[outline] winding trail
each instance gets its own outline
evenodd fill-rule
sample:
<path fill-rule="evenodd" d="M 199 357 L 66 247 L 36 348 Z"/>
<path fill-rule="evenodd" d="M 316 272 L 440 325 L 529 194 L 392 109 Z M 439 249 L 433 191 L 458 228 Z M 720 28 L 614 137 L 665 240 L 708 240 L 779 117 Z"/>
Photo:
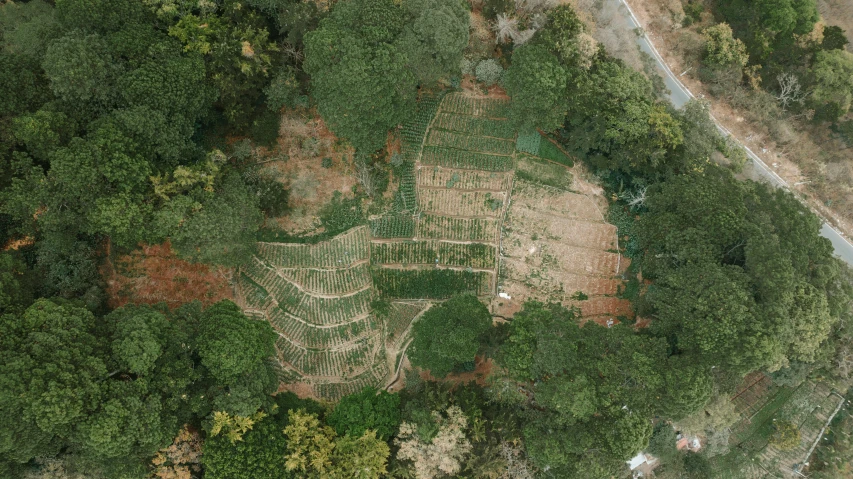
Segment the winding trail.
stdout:
<path fill-rule="evenodd" d="M 669 91 L 667 97 L 676 108 L 680 108 L 695 97 L 671 70 L 646 34 L 638 35 L 636 41 L 641 50 L 653 57 Z M 771 185 L 791 191 L 789 184 L 765 164 L 758 155 L 736 137 L 715 118 L 711 115 L 712 119 L 720 132 L 727 137 L 732 137 L 746 152 L 755 171 Z M 836 255 L 848 264 L 853 265 L 853 243 L 825 220 L 819 234 L 831 241 Z M 605 0 L 606 3 L 618 5 L 618 9 L 632 29 L 643 29 L 641 23 L 625 0 Z M 813 211 L 815 210 L 807 204 L 805 205 Z M 824 218 L 819 213 L 815 212 L 819 217 Z"/>

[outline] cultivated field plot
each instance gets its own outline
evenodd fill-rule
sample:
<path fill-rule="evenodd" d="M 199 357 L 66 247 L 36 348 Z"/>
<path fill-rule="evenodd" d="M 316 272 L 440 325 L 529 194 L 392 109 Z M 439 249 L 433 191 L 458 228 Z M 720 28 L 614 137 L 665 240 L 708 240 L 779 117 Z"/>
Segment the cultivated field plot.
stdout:
<path fill-rule="evenodd" d="M 826 384 L 806 381 L 795 389 L 773 385 L 768 377 L 758 372 L 749 376 L 733 398 L 735 404 L 741 412 L 741 420 L 733 426 L 730 440 L 731 452 L 712 461 L 716 477 L 734 478 L 801 477 L 792 472 L 792 467 L 805 461 L 809 450 L 818 438 L 819 433 L 843 399 L 831 391 Z M 790 450 L 782 450 L 768 443 L 773 432 L 775 421 L 788 421 L 798 426 L 801 436 L 800 444 Z"/>
<path fill-rule="evenodd" d="M 479 243 L 458 243 L 443 241 L 407 241 L 403 242 L 373 242 L 371 254 L 373 264 L 420 264 L 468 267 L 480 269 L 494 269 L 496 260 L 496 246 Z"/>
<path fill-rule="evenodd" d="M 500 222 L 499 218 L 459 218 L 426 214 L 423 214 L 418 223 L 417 237 L 427 239 L 442 239 L 458 241 L 467 241 L 497 244 L 499 240 L 499 228 Z"/>
<path fill-rule="evenodd" d="M 382 297 L 408 299 L 446 299 L 456 294 L 470 293 L 479 296 L 485 296 L 490 294 L 493 288 L 494 273 L 489 272 L 431 268 L 427 269 L 423 268 L 375 268 L 373 272 L 374 287 Z"/>
<path fill-rule="evenodd" d="M 414 319 L 431 305 L 427 302 L 401 302 L 399 301 L 390 303 L 390 308 L 385 318 L 385 339 L 387 348 L 398 349 L 404 345 L 402 344 L 406 339 L 406 332 Z"/>
<path fill-rule="evenodd" d="M 509 190 L 512 182 L 512 174 L 503 172 L 488 172 L 473 170 L 454 169 L 436 166 L 432 167 L 422 167 L 419 171 L 418 183 L 421 188 L 454 189 L 470 189 L 496 191 L 501 192 Z"/>
<path fill-rule="evenodd" d="M 501 217 L 506 196 L 504 192 L 490 192 L 423 188 L 422 188 L 420 188 L 418 196 L 420 209 L 427 213 L 458 217 Z"/>
<path fill-rule="evenodd" d="M 424 146 L 421 158 L 421 165 L 431 165 L 462 169 L 472 169 L 490 171 L 511 171 L 513 167 L 513 158 L 510 156 L 503 156 L 467 151 L 451 148 L 431 146 Z"/>
<path fill-rule="evenodd" d="M 244 310 L 253 317 L 269 321 L 279 336 L 276 343 L 280 380 L 304 392 L 326 399 L 335 400 L 366 385 L 381 386 L 389 371 L 386 359 L 382 322 L 371 313 L 371 304 L 374 294 L 371 271 L 368 262 L 370 252 L 369 229 L 363 226 L 316 245 L 260 243 L 258 256 L 240 269 L 237 280 L 237 297 Z"/>
<path fill-rule="evenodd" d="M 357 227 L 331 240 L 314 245 L 299 244 L 259 243 L 258 254 L 261 260 L 276 268 L 294 268 L 299 267 L 322 268 L 342 268 L 361 260 L 367 260 L 369 248 L 369 231 L 367 227 Z"/>
<path fill-rule="evenodd" d="M 455 131 L 473 135 L 492 137 L 512 140 L 515 136 L 515 131 L 508 122 L 473 116 L 461 115 L 448 112 L 440 112 L 436 116 L 432 126 L 433 129 Z"/>
<path fill-rule="evenodd" d="M 509 156 L 513 154 L 515 150 L 515 141 L 491 137 L 468 135 L 468 134 L 442 130 L 430 130 L 425 143 L 430 146 L 437 146 L 484 153 Z"/>
<path fill-rule="evenodd" d="M 606 223 L 593 200 L 585 195 L 521 179 L 516 176 L 511 196 L 511 203 L 506 215 L 501 242 L 501 255 L 499 289 L 511 298 L 499 298 L 492 302 L 493 312 L 508 317 L 521 307 L 520 302 L 526 299 L 558 302 L 565 305 L 578 307 L 585 319 L 631 317 L 633 313 L 628 301 L 616 297 L 622 283 L 621 276 L 629 263 L 618 254 L 616 228 Z M 549 178 L 560 177 L 554 171 Z"/>
<path fill-rule="evenodd" d="M 446 96 L 441 106 L 441 111 L 451 113 L 499 119 L 505 119 L 507 116 L 507 109 L 509 105 L 509 100 L 490 98 L 474 98 L 468 97 L 462 94 L 451 94 Z"/>

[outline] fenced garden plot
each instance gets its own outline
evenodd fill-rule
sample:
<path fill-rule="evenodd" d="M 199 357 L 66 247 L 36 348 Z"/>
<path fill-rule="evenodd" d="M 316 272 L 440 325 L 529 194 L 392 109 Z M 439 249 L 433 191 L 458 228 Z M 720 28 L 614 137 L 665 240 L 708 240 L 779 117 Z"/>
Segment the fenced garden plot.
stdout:
<path fill-rule="evenodd" d="M 428 239 L 443 239 L 459 241 L 468 241 L 492 243 L 497 244 L 499 231 L 498 218 L 455 218 L 425 214 L 422 215 L 418 224 L 417 237 Z"/>
<path fill-rule="evenodd" d="M 515 177 L 519 179 L 549 186 L 565 190 L 571 190 L 573 183 L 573 176 L 565 167 L 551 163 L 530 155 L 520 154 L 517 158 Z"/>
<path fill-rule="evenodd" d="M 431 146 L 424 146 L 421 162 L 424 165 L 432 165 L 450 168 L 504 172 L 511 171 L 513 167 L 513 159 L 509 156 L 502 156 L 466 151 L 450 148 Z"/>
<path fill-rule="evenodd" d="M 504 192 L 490 192 L 455 190 L 421 189 L 419 197 L 419 210 L 429 213 L 435 213 L 453 216 L 476 217 L 497 217 L 501 215 L 505 196 Z"/>
<path fill-rule="evenodd" d="M 385 319 L 386 333 L 386 345 L 399 345 L 403 336 L 415 317 L 428 307 L 430 303 L 415 303 L 393 302 Z"/>
<path fill-rule="evenodd" d="M 432 188 L 473 189 L 497 191 L 507 191 L 511 186 L 512 177 L 511 173 L 450 169 L 437 166 L 427 166 L 421 168 L 418 173 L 420 186 Z"/>
<path fill-rule="evenodd" d="M 436 116 L 432 126 L 433 128 L 437 129 L 453 131 L 464 133 L 470 135 L 474 135 L 508 139 L 513 139 L 515 136 L 515 131 L 508 121 L 454 114 L 453 113 L 439 112 Z"/>
<path fill-rule="evenodd" d="M 411 214 L 389 214 L 376 219 L 370 220 L 371 235 L 375 238 L 412 238 L 415 234 L 415 221 Z"/>
<path fill-rule="evenodd" d="M 457 93 L 447 94 L 441 104 L 440 111 L 468 115 L 502 119 L 507 117 L 509 100 L 486 98 L 471 98 Z"/>
<path fill-rule="evenodd" d="M 303 290 L 310 294 L 331 295 L 342 295 L 369 287 L 370 283 L 369 267 L 367 263 L 360 263 L 348 268 L 325 269 L 297 268 L 282 269 L 278 271 L 281 276 L 291 282 L 296 284 Z"/>
<path fill-rule="evenodd" d="M 380 327 L 379 322 L 371 315 L 367 315 L 355 320 L 342 324 L 320 328 L 305 322 L 288 314 L 279 308 L 270 308 L 267 317 L 270 323 L 278 333 L 285 336 L 293 342 L 305 348 L 321 349 L 326 348 L 336 348 L 374 334 Z"/>
<path fill-rule="evenodd" d="M 496 246 L 479 243 L 453 243 L 441 241 L 403 241 L 405 242 L 381 243 L 373 243 L 372 248 L 372 263 L 377 264 L 421 264 L 457 266 L 485 269 L 491 269 L 495 268 Z"/>
<path fill-rule="evenodd" d="M 446 299 L 456 294 L 469 293 L 481 296 L 489 294 L 491 289 L 492 273 L 474 272 L 432 268 L 428 269 L 405 269 L 373 268 L 374 287 L 380 295 L 386 297 L 408 299 Z"/>
<path fill-rule="evenodd" d="M 369 244 L 369 229 L 365 226 L 361 226 L 352 229 L 328 241 L 312 245 L 302 244 L 258 243 L 258 255 L 266 262 L 272 266 L 282 268 L 308 267 L 321 268 L 339 268 L 346 267 L 355 262 L 367 259 Z"/>
<path fill-rule="evenodd" d="M 515 150 L 515 142 L 510 140 L 481 136 L 476 136 L 453 132 L 433 129 L 429 131 L 426 144 L 430 146 L 439 146 L 459 149 L 464 150 L 508 156 L 513 154 Z"/>

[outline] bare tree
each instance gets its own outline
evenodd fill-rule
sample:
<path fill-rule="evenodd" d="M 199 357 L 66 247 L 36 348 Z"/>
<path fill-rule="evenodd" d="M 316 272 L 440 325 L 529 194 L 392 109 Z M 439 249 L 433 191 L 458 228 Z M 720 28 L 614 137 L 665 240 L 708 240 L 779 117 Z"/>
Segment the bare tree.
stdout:
<path fill-rule="evenodd" d="M 513 43 L 517 46 L 522 45 L 527 42 L 533 37 L 537 30 L 530 28 L 532 29 L 527 29 L 522 31 L 518 31 L 513 37 Z"/>
<path fill-rule="evenodd" d="M 797 77 L 791 73 L 781 73 L 776 77 L 780 87 L 780 92 L 776 97 L 783 109 L 787 109 L 791 104 L 796 103 L 802 104 L 806 96 Z"/>
<path fill-rule="evenodd" d="M 643 186 L 635 192 L 627 192 L 622 195 L 623 199 L 625 199 L 630 207 L 641 206 L 645 204 L 646 199 L 647 187 Z"/>
<path fill-rule="evenodd" d="M 498 14 L 492 29 L 496 32 L 497 41 L 501 43 L 507 43 L 511 40 L 514 40 L 518 33 L 518 19 L 504 14 Z"/>
<path fill-rule="evenodd" d="M 357 160 L 355 163 L 355 170 L 354 175 L 356 179 L 361 185 L 367 195 L 372 198 L 375 195 L 377 186 L 378 175 L 375 167 L 364 160 Z"/>

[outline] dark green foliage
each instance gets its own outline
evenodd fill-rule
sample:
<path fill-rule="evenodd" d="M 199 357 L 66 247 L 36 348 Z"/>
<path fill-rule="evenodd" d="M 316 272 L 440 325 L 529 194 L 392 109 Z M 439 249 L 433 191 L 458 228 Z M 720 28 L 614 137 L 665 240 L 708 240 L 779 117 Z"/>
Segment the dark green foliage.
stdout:
<path fill-rule="evenodd" d="M 704 11 L 704 7 L 703 3 L 699 0 L 688 0 L 688 2 L 682 6 L 685 14 L 685 17 L 683 21 L 683 26 L 689 26 L 700 21 L 701 21 L 701 16 Z"/>
<path fill-rule="evenodd" d="M 250 137 L 260 146 L 264 146 L 271 149 L 275 147 L 278 139 L 281 118 L 278 113 L 268 111 L 260 114 L 252 120 L 251 126 L 248 132 Z"/>
<path fill-rule="evenodd" d="M 407 116 L 414 105 L 415 77 L 406 67 L 408 59 L 397 39 L 403 27 L 403 11 L 389 0 L 349 0 L 337 4 L 329 16 L 322 21 L 319 28 L 305 35 L 305 70 L 312 78 L 312 91 L 320 112 L 333 132 L 350 140 L 357 149 L 371 152 L 380 148 L 385 140 L 387 130 Z"/>
<path fill-rule="evenodd" d="M 542 143 L 542 138 L 538 131 L 533 130 L 523 133 L 519 133 L 516 139 L 516 148 L 518 151 L 528 153 L 532 155 L 538 155 L 541 143 Z"/>
<path fill-rule="evenodd" d="M 339 436 L 348 435 L 355 437 L 360 437 L 368 430 L 374 430 L 379 438 L 388 441 L 396 432 L 400 422 L 400 413 L 399 409 L 400 399 L 399 395 L 377 390 L 371 387 L 365 387 L 361 392 L 348 395 L 341 400 L 327 417 L 328 424 L 334 428 Z"/>
<path fill-rule="evenodd" d="M 247 319 L 235 304 L 228 302 L 222 302 L 208 308 L 200 320 L 199 352 L 202 363 L 219 382 L 227 384 L 235 381 L 242 376 L 263 366 L 264 360 L 273 354 L 272 344 L 275 336 L 269 323 Z"/>
<path fill-rule="evenodd" d="M 487 308 L 472 294 L 454 296 L 447 301 L 428 310 L 414 325 L 412 342 L 407 352 L 412 365 L 428 370 L 434 377 L 444 377 L 458 364 L 468 361 L 472 361 L 479 348 L 478 337 L 491 326 L 491 317 Z"/>
<path fill-rule="evenodd" d="M 376 219 L 370 221 L 371 235 L 378 238 L 410 238 L 414 236 L 415 232 L 415 221 L 411 215 L 402 214 L 400 215 L 386 215 L 380 218 Z"/>
<path fill-rule="evenodd" d="M 297 99 L 301 94 L 301 87 L 296 77 L 296 71 L 292 66 L 281 70 L 273 77 L 269 85 L 263 90 L 266 97 L 266 104 L 269 109 L 276 112 L 284 107 L 293 108 L 296 104 Z"/>
<path fill-rule="evenodd" d="M 469 8 L 465 2 L 458 0 L 412 0 L 403 4 L 407 14 L 410 18 L 401 38 L 401 46 L 408 58 L 408 65 L 417 78 L 420 85 L 427 86 L 435 83 L 438 79 L 453 74 L 458 74 L 459 66 L 463 51 L 468 44 L 469 26 Z"/>
<path fill-rule="evenodd" d="M 509 119 L 518 130 L 525 131 L 538 128 L 547 131 L 551 131 L 562 125 L 566 113 L 565 94 L 567 74 L 557 58 L 544 47 L 536 44 L 531 44 L 519 48 L 514 52 L 512 64 L 505 74 L 504 85 L 511 98 Z"/>
<path fill-rule="evenodd" d="M 823 30 L 823 40 L 820 47 L 825 50 L 833 50 L 837 49 L 840 50 L 845 48 L 849 41 L 843 29 L 838 26 L 825 26 Z"/>
<path fill-rule="evenodd" d="M 292 477 L 285 469 L 286 438 L 282 432 L 283 427 L 272 417 L 267 417 L 253 425 L 252 429 L 243 435 L 242 440 L 233 442 L 224 434 L 208 437 L 204 445 L 203 463 L 205 468 L 205 477 L 216 479 L 283 479 Z M 287 418 L 287 411 L 280 411 L 278 415 Z"/>
<path fill-rule="evenodd" d="M 498 14 L 505 14 L 513 12 L 515 9 L 515 4 L 513 0 L 485 0 L 482 11 L 485 18 L 489 20 L 495 20 Z"/>
<path fill-rule="evenodd" d="M 323 236 L 328 238 L 339 234 L 365 222 L 364 214 L 361 204 L 361 199 L 358 197 L 348 199 L 343 197 L 339 192 L 335 192 L 331 201 L 321 209 L 319 214 L 321 223 L 324 229 Z"/>
<path fill-rule="evenodd" d="M 455 294 L 466 293 L 481 295 L 488 294 L 484 287 L 484 281 L 488 283 L 486 276 L 489 273 L 461 271 L 442 269 L 426 269 L 408 270 L 380 268 L 373 270 L 374 287 L 383 297 L 417 299 L 447 299 Z"/>
<path fill-rule="evenodd" d="M 564 153 L 560 148 L 550 141 L 544 138 L 540 145 L 538 156 L 545 159 L 550 160 L 568 167 L 574 166 L 573 160 Z"/>
<path fill-rule="evenodd" d="M 732 27 L 737 37 L 742 39 L 749 49 L 751 57 L 762 62 L 775 53 L 785 53 L 783 49 L 794 47 L 794 34 L 803 35 L 811 32 L 819 17 L 815 0 L 727 0 L 719 3 L 719 10 Z"/>

